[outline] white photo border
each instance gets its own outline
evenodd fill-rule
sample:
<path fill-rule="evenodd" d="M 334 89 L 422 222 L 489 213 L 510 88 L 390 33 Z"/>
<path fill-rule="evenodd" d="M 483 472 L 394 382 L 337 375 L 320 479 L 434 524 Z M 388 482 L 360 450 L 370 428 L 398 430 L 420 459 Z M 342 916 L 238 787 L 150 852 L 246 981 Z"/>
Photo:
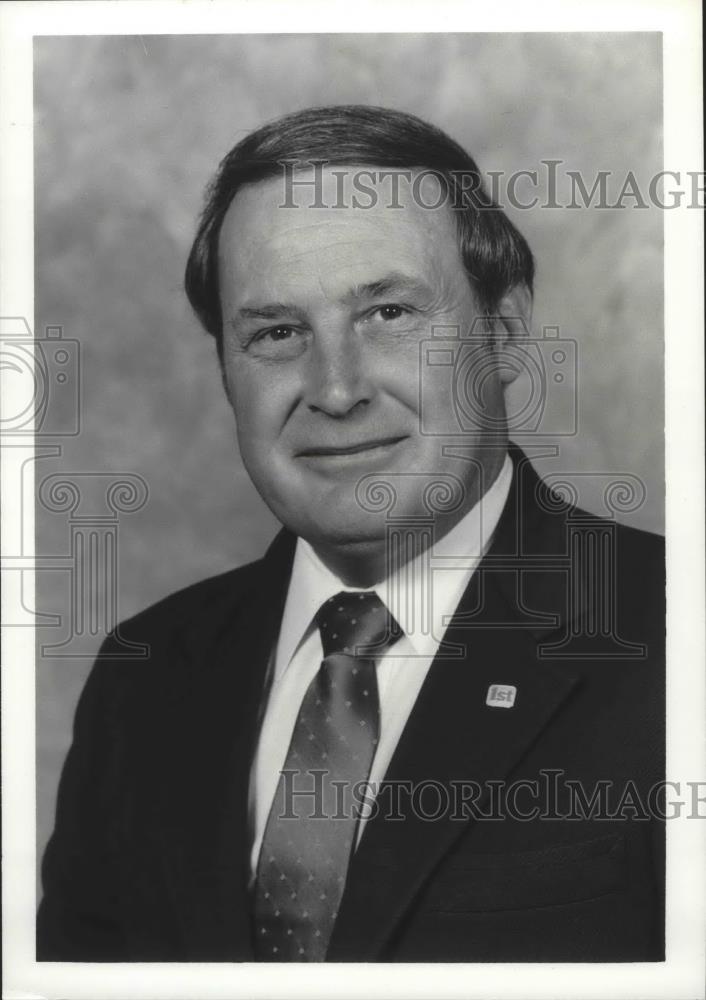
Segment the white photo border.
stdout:
<path fill-rule="evenodd" d="M 166 998 L 390 997 L 582 998 L 612 997 L 690 999 L 706 996 L 706 822 L 684 818 L 667 823 L 667 960 L 663 963 L 333 965 L 276 967 L 257 964 L 130 964 L 36 963 L 34 956 L 35 890 L 35 754 L 34 635 L 30 628 L 3 628 L 3 950 L 6 997 Z M 0 10 L 0 178 L 1 316 L 33 316 L 33 167 L 32 44 L 34 35 L 235 34 L 247 33 L 448 31 L 501 32 L 659 31 L 664 35 L 664 168 L 684 171 L 703 169 L 701 8 L 692 0 L 536 3 L 501 0 L 483 7 L 450 0 L 356 0 L 353 26 L 349 0 L 278 0 L 88 0 L 35 2 L 6 2 Z M 668 583 L 668 780 L 704 779 L 706 681 L 704 646 L 704 412 L 703 233 L 701 212 L 685 206 L 665 213 L 666 528 Z M 3 552 L 15 523 L 11 483 L 3 476 Z M 27 483 L 22 518 L 31 538 L 34 515 L 32 483 Z M 3 622 L 18 595 L 3 588 Z M 11 468 L 10 449 L 3 449 L 3 472 Z"/>

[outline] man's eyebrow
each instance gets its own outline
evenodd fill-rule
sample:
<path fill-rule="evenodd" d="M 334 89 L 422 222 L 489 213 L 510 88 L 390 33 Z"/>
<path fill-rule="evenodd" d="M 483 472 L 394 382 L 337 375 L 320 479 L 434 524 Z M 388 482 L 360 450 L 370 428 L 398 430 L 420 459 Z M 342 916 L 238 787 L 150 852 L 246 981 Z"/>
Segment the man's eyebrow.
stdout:
<path fill-rule="evenodd" d="M 367 283 L 356 285 L 351 289 L 346 297 L 351 299 L 366 298 L 378 298 L 386 295 L 400 293 L 419 293 L 430 294 L 430 288 L 422 281 L 398 272 L 393 272 L 380 279 Z"/>
<path fill-rule="evenodd" d="M 240 319 L 260 319 L 271 320 L 279 318 L 284 315 L 289 316 L 293 316 L 300 321 L 304 321 L 304 311 L 298 307 L 292 304 L 277 302 L 253 306 L 246 306 L 239 308 L 229 322 L 233 323 Z"/>
<path fill-rule="evenodd" d="M 367 298 L 378 298 L 392 294 L 415 293 L 430 294 L 430 288 L 422 281 L 397 272 L 393 272 L 377 280 L 353 286 L 344 296 L 344 302 Z M 247 319 L 275 320 L 284 316 L 290 316 L 301 322 L 306 322 L 305 311 L 292 303 L 274 302 L 240 307 L 230 320 L 231 325 Z"/>

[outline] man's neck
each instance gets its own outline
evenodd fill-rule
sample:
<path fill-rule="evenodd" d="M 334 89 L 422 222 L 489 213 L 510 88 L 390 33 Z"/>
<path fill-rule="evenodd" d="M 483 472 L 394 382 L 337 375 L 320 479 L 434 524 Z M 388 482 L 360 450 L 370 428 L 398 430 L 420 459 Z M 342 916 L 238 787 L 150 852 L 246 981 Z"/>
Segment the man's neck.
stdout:
<path fill-rule="evenodd" d="M 456 510 L 448 513 L 435 513 L 434 518 L 434 532 L 430 534 L 427 523 L 415 529 L 414 521 L 404 527 L 408 543 L 401 551 L 390 552 L 387 535 L 339 545 L 328 545 L 320 539 L 310 540 L 310 544 L 323 564 L 347 586 L 363 589 L 379 585 L 407 562 L 420 555 L 429 545 L 442 539 L 472 510 L 495 483 L 505 460 L 507 452 L 503 452 L 486 472 L 483 481 L 486 485 L 481 495 L 476 483 L 476 490 L 469 490 L 467 501 Z"/>

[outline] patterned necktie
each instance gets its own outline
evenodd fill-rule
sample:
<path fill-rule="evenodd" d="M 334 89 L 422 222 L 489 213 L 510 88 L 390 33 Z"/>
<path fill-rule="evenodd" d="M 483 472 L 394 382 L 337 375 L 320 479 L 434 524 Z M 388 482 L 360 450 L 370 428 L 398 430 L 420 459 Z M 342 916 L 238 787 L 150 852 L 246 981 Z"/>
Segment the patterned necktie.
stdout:
<path fill-rule="evenodd" d="M 321 635 L 324 657 L 319 670 L 304 695 L 263 837 L 254 890 L 254 932 L 256 957 L 263 961 L 323 961 L 341 900 L 357 826 L 362 783 L 367 782 L 379 735 L 379 705 L 375 660 L 401 636 L 400 628 L 374 592 L 343 592 L 325 602 L 315 617 Z"/>

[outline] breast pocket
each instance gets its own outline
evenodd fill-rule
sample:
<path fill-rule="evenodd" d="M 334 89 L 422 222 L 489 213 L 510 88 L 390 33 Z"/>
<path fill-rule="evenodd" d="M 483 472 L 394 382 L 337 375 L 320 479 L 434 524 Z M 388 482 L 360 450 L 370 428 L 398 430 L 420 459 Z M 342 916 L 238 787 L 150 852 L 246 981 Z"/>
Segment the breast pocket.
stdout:
<path fill-rule="evenodd" d="M 626 888 L 627 876 L 624 838 L 618 834 L 568 845 L 557 845 L 538 850 L 507 854 L 465 855 L 446 864 L 432 881 L 426 900 L 427 907 L 437 912 L 457 912 L 494 911 L 548 906 L 592 899 Z"/>

